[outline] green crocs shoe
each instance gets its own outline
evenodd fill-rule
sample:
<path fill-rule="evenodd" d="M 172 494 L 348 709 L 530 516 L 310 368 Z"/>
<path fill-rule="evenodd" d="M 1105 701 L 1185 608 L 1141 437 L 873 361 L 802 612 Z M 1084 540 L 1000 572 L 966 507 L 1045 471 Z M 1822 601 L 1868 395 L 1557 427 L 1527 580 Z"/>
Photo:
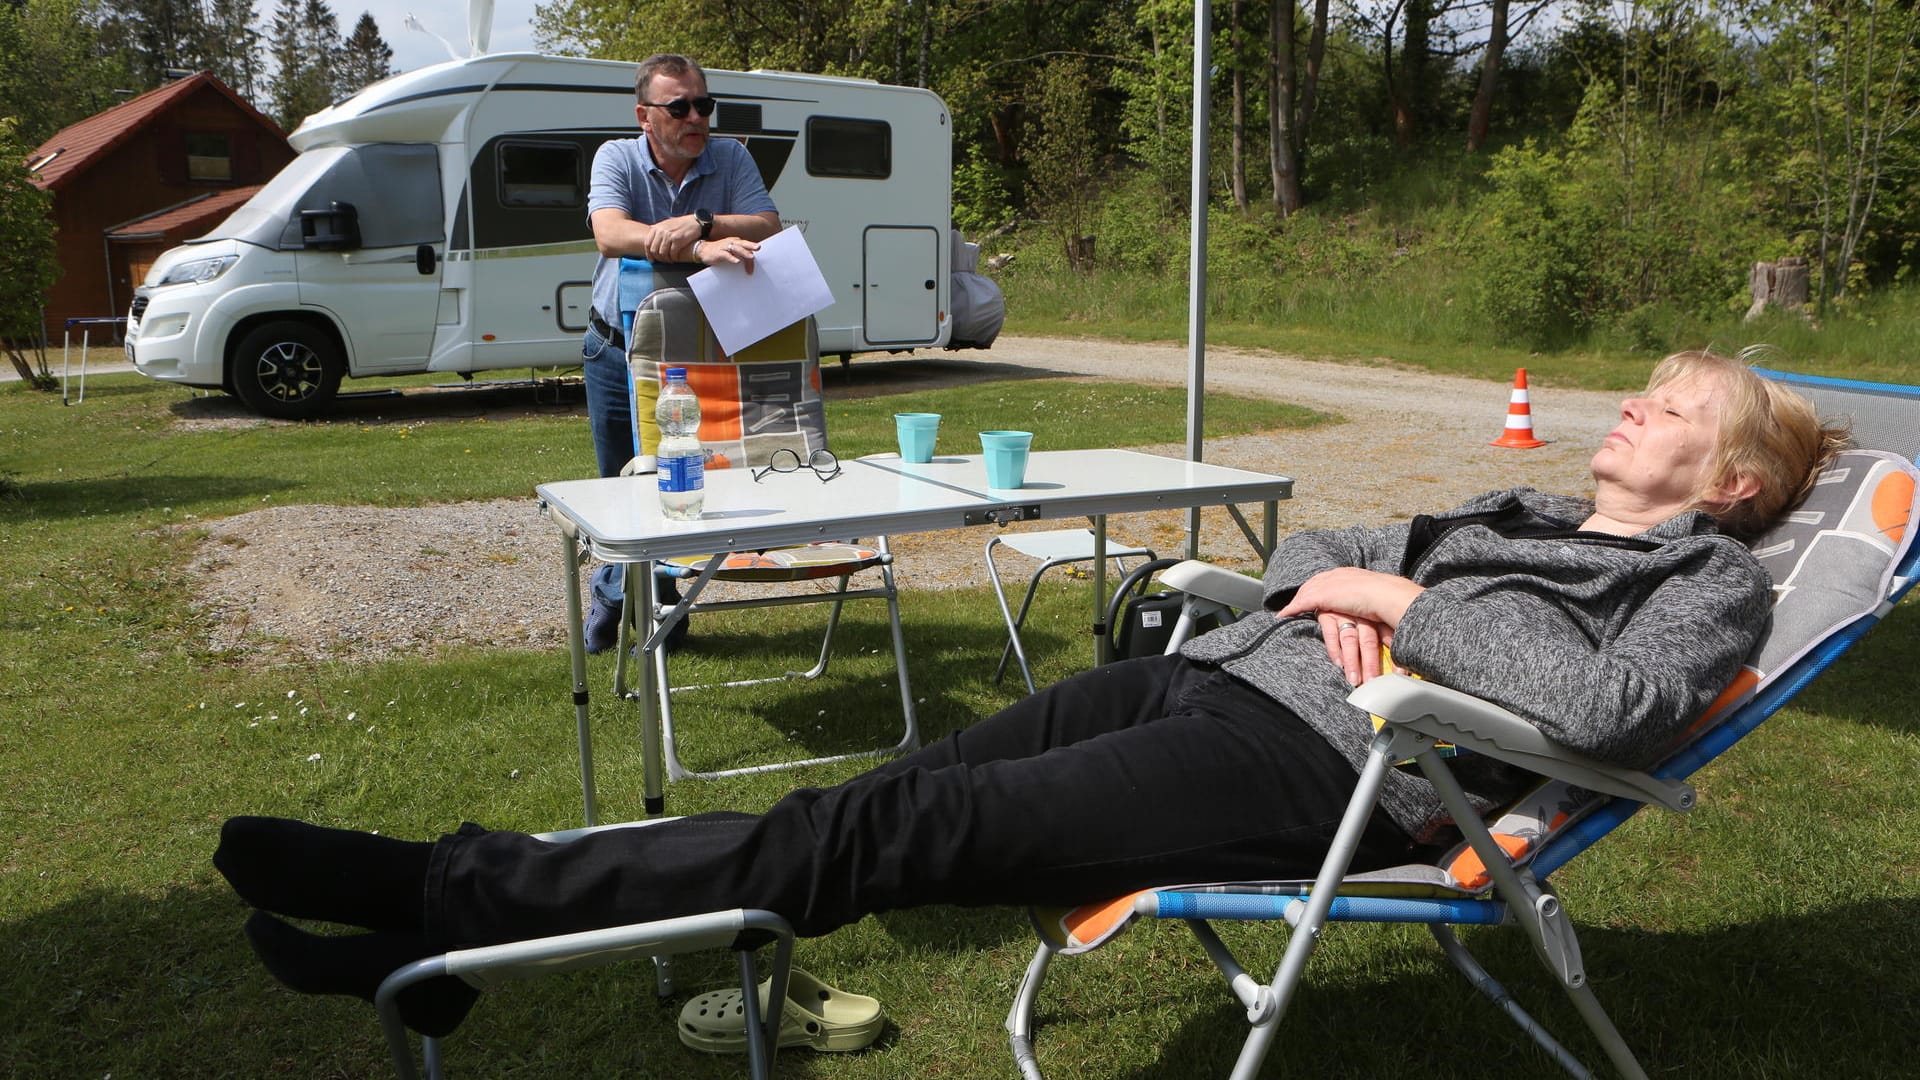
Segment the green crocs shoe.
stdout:
<path fill-rule="evenodd" d="M 878 1000 L 836 989 L 797 967 L 790 970 L 788 990 L 778 1040 L 778 1047 L 805 1046 L 817 1051 L 838 1052 L 860 1050 L 872 1044 L 884 1026 L 884 1016 Z M 680 1040 L 690 1048 L 709 1053 L 746 1053 L 746 1012 L 742 993 L 738 987 L 701 993 L 682 1006 L 677 1027 Z M 764 980 L 758 987 L 761 1010 L 766 1010 L 771 980 Z"/>

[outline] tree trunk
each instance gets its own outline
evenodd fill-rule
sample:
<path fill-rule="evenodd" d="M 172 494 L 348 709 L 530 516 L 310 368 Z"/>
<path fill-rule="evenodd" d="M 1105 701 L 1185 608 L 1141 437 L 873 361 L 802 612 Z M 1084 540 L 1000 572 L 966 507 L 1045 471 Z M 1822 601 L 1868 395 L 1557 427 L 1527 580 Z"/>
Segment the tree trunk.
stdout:
<path fill-rule="evenodd" d="M 1318 98 L 1317 90 L 1323 66 L 1329 19 L 1329 0 L 1316 0 L 1306 59 L 1304 82 L 1300 90 L 1297 117 L 1294 127 L 1296 159 L 1304 157 L 1310 136 Z M 1293 70 L 1292 58 L 1288 58 L 1289 71 Z M 1288 7 L 1292 6 L 1291 0 L 1286 0 Z"/>
<path fill-rule="evenodd" d="M 1236 208 L 1244 212 L 1248 209 L 1246 186 L 1246 140 L 1245 119 L 1246 85 L 1245 73 L 1241 66 L 1239 44 L 1245 0 L 1232 0 L 1229 9 L 1231 84 L 1231 127 L 1232 139 L 1230 176 L 1233 202 Z"/>
<path fill-rule="evenodd" d="M 1795 312 L 1803 311 L 1809 299 L 1809 269 L 1806 259 L 1799 257 L 1786 257 L 1775 263 L 1755 262 L 1750 270 L 1750 289 L 1752 303 L 1744 318 L 1749 321 L 1759 316 L 1767 307 L 1772 306 Z"/>
<path fill-rule="evenodd" d="M 994 138 L 996 159 L 999 164 L 1009 167 L 1019 164 L 1020 134 L 1024 110 L 1021 104 L 1015 103 L 993 109 L 989 117 Z"/>
<path fill-rule="evenodd" d="M 1411 130 L 1411 116 L 1405 99 L 1404 74 L 1397 72 L 1394 62 L 1394 36 L 1395 26 L 1402 12 L 1402 3 L 1396 3 L 1389 11 L 1381 31 L 1381 57 L 1383 82 L 1387 95 L 1396 145 L 1404 145 Z"/>
<path fill-rule="evenodd" d="M 1294 89 L 1295 85 L 1294 46 L 1295 0 L 1273 0 L 1270 6 L 1270 43 L 1268 73 L 1270 161 L 1274 203 L 1284 216 L 1290 216 L 1301 208 L 1303 202 L 1298 173 L 1297 137 L 1294 120 Z"/>
<path fill-rule="evenodd" d="M 1490 117 L 1494 94 L 1505 49 L 1508 43 L 1508 23 L 1510 0 L 1491 0 L 1491 20 L 1488 40 L 1482 60 L 1479 83 L 1472 106 L 1468 125 L 1467 148 L 1470 153 L 1477 153 L 1483 148 L 1490 130 Z"/>
<path fill-rule="evenodd" d="M 1421 128 L 1420 118 L 1430 111 L 1430 45 L 1431 23 L 1434 16 L 1433 0 L 1406 0 L 1404 38 L 1401 60 L 1401 84 L 1394 92 L 1394 125 L 1396 141 L 1400 146 L 1411 146 L 1418 138 Z"/>

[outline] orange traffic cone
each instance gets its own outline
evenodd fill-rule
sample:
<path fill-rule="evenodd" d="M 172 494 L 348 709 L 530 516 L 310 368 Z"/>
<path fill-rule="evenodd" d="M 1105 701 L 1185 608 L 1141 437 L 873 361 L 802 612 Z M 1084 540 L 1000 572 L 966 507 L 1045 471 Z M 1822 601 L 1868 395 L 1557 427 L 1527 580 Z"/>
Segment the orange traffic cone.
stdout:
<path fill-rule="evenodd" d="M 1523 367 L 1516 372 L 1504 429 L 1500 437 L 1489 444 L 1496 447 L 1517 448 L 1536 448 L 1546 444 L 1534 437 L 1530 409 L 1526 371 Z"/>

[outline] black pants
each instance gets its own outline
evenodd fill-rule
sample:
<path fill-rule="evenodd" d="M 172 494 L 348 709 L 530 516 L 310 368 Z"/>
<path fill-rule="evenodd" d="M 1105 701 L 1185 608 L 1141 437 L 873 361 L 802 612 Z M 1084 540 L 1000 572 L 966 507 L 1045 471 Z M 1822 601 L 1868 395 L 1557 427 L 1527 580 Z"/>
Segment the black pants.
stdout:
<path fill-rule="evenodd" d="M 470 826 L 436 845 L 426 891 L 428 930 L 449 945 L 472 946 L 735 907 L 764 908 L 782 914 L 803 935 L 820 935 L 872 913 L 923 904 L 1050 905 L 1082 903 L 1156 885 L 1268 877 L 1310 877 L 1318 867 L 1357 779 L 1352 766 L 1298 718 L 1253 688 L 1213 667 L 1161 656 L 1102 667 L 1062 682 L 938 743 L 831 788 L 796 790 L 761 815 L 704 814 L 645 828 L 607 831 L 561 845 Z M 1354 865 L 1356 869 L 1399 864 L 1415 851 L 1410 839 L 1377 812 Z"/>

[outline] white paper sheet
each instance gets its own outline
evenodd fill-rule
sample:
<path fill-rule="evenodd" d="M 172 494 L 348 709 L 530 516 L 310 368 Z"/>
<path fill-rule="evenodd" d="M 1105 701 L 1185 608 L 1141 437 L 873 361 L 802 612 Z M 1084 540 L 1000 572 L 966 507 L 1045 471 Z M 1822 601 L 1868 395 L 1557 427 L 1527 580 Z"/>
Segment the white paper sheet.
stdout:
<path fill-rule="evenodd" d="M 798 227 L 789 227 L 761 243 L 751 275 L 740 265 L 728 264 L 706 268 L 691 275 L 687 281 L 724 350 L 731 355 L 781 329 L 822 310 L 834 303 L 832 294 Z"/>

